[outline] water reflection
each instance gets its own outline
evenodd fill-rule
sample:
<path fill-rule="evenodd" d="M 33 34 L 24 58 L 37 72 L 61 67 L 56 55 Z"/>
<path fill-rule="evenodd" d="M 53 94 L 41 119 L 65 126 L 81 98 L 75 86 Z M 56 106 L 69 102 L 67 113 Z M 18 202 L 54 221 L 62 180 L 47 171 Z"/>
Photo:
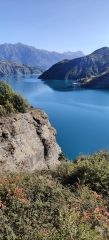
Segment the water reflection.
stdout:
<path fill-rule="evenodd" d="M 74 80 L 42 80 L 44 84 L 46 84 L 52 88 L 53 90 L 58 91 L 66 92 L 69 91 L 73 91 L 74 90 L 71 86 L 71 85 L 73 81 Z"/>

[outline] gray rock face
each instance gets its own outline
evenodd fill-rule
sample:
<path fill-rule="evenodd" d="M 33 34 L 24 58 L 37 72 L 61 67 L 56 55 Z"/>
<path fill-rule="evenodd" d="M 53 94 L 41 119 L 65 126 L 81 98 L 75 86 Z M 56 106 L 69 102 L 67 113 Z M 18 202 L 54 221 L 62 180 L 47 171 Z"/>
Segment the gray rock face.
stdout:
<path fill-rule="evenodd" d="M 31 172 L 37 169 L 44 169 L 51 168 L 57 164 L 59 164 L 59 160 L 58 160 L 61 150 L 57 143 L 55 138 L 56 134 L 56 129 L 52 128 L 48 120 L 48 117 L 45 112 L 39 109 L 30 109 L 28 113 L 22 114 L 23 113 L 15 114 L 10 117 L 0 118 L 0 172 L 7 171 L 16 172 L 27 171 Z"/>
<path fill-rule="evenodd" d="M 15 63 L 3 60 L 1 60 L 0 63 L 0 75 L 11 75 L 26 74 L 39 74 L 43 72 L 43 70 L 39 69 L 38 68 L 25 65 L 19 64 L 20 63 Z"/>

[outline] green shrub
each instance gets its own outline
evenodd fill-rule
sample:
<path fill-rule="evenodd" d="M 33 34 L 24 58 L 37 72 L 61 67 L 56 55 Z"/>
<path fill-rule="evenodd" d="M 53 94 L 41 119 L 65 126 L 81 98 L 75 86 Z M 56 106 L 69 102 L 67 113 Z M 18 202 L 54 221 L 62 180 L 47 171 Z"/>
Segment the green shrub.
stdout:
<path fill-rule="evenodd" d="M 5 81 L 1 81 L 0 84 L 0 116 L 16 112 L 20 112 L 25 113 L 27 108 L 29 107 L 29 104 L 25 98 L 19 94 L 15 93 L 12 89 Z"/>
<path fill-rule="evenodd" d="M 61 161 L 67 161 L 68 160 L 66 156 L 62 151 L 59 155 L 59 156 L 58 160 Z"/>
<path fill-rule="evenodd" d="M 13 100 L 13 105 L 15 109 L 19 112 L 23 112 L 22 113 L 26 112 L 26 108 L 28 105 L 25 99 L 19 94 L 14 94 L 13 98 L 12 102 Z"/>
<path fill-rule="evenodd" d="M 11 102 L 8 101 L 10 100 L 6 100 L 4 105 L 6 113 L 14 113 L 15 111 L 16 110 Z"/>
<path fill-rule="evenodd" d="M 8 100 L 9 101 L 11 101 L 12 100 L 14 92 L 13 91 L 11 87 L 4 81 L 0 81 L 0 104 L 3 105 L 6 103 L 4 102 Z"/>
<path fill-rule="evenodd" d="M 0 105 L 0 116 L 2 116 L 6 115 L 6 111 L 4 107 L 5 106 Z"/>
<path fill-rule="evenodd" d="M 64 163 L 63 168 L 64 169 L 65 167 L 65 173 L 63 173 L 62 180 L 64 184 L 73 184 L 73 185 L 77 183 L 86 184 L 93 190 L 99 192 L 97 193 L 101 193 L 106 196 L 109 196 L 109 153 L 101 151 L 102 152 L 97 152 L 96 154 L 88 156 L 78 158 L 77 160 L 69 164 L 69 165 Z M 59 165 L 59 173 L 60 171 L 61 165 L 60 167 Z M 61 173 L 62 175 L 62 170 Z"/>

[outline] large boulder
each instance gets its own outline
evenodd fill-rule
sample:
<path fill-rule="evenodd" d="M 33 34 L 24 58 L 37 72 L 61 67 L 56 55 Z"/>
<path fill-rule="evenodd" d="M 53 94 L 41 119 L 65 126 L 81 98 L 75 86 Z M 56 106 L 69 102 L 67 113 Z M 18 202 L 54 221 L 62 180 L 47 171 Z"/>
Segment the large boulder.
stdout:
<path fill-rule="evenodd" d="M 56 130 L 49 124 L 48 117 L 43 110 L 31 108 L 28 113 L 24 113 L 13 114 L 12 116 L 4 117 L 0 117 L 0 172 L 7 171 L 16 172 L 27 171 L 31 172 L 37 169 L 44 169 L 51 168 L 59 164 L 59 157 L 61 150 L 56 141 Z"/>

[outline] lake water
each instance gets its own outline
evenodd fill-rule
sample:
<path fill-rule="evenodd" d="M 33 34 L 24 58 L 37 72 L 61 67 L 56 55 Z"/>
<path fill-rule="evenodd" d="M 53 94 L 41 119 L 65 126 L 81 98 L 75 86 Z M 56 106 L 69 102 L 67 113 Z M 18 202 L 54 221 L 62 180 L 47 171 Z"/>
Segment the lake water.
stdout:
<path fill-rule="evenodd" d="M 69 87 L 72 81 L 58 80 L 51 80 L 43 81 L 39 80 L 37 75 L 29 75 L 27 76 L 18 76 L 4 77 L 0 77 L 0 80 L 3 79 L 9 84 L 10 84 L 14 91 L 22 93 L 28 100 L 32 106 L 39 108 L 44 109 L 48 115 L 51 123 L 57 130 L 57 141 L 61 147 L 63 151 L 69 159 L 73 159 L 82 154 L 89 154 L 94 152 L 100 149 L 105 149 L 109 147 L 109 90 L 99 90 L 79 89 L 77 90 Z"/>

